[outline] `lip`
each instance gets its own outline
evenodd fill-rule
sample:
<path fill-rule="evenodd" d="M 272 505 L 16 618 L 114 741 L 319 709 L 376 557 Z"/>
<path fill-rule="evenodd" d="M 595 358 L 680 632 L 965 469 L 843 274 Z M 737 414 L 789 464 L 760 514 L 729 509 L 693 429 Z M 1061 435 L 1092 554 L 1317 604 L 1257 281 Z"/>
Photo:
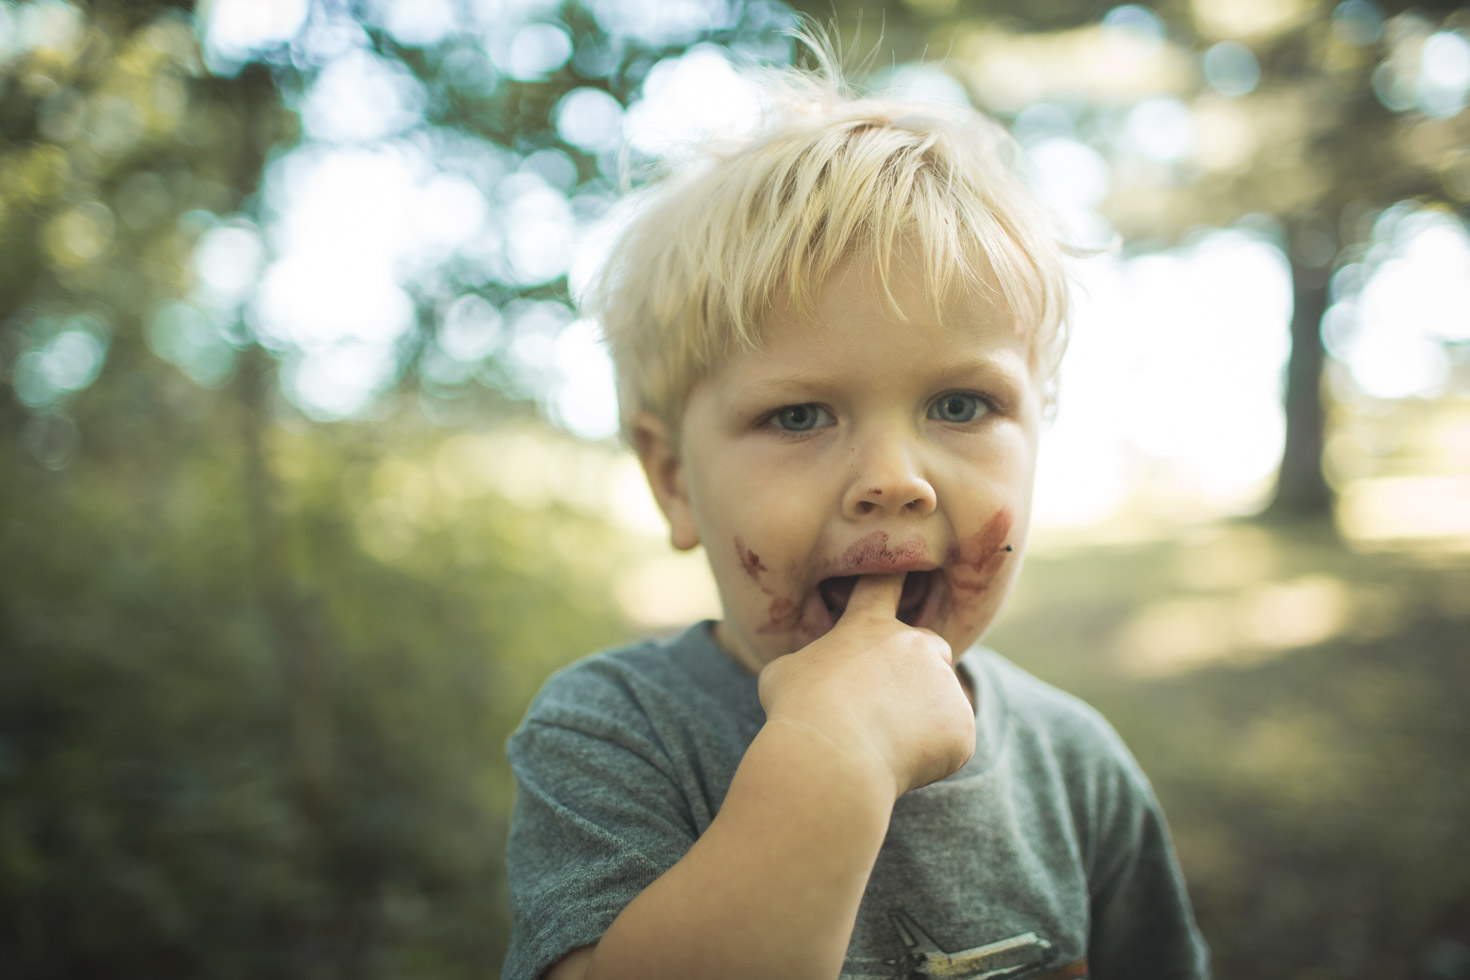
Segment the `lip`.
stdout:
<path fill-rule="evenodd" d="M 889 531 L 873 530 L 853 541 L 843 550 L 820 564 L 803 597 L 795 603 L 766 589 L 766 594 L 772 597 L 768 611 L 769 622 L 759 628 L 764 633 L 800 632 L 810 642 L 830 631 L 840 616 L 828 603 L 822 584 L 834 578 L 881 575 L 931 574 L 926 593 L 918 607 L 905 613 L 901 619 L 913 626 L 932 628 L 942 619 L 952 590 L 947 563 L 933 557 L 934 552 L 926 538 L 915 529 L 909 529 L 904 539 L 891 546 Z M 736 544 L 748 573 L 760 584 L 759 573 L 765 571 L 758 558 L 737 540 Z"/>
<path fill-rule="evenodd" d="M 890 547 L 890 536 L 886 531 L 874 530 L 850 544 L 837 559 L 832 560 L 809 592 L 809 607 L 819 635 L 831 629 L 841 614 L 828 605 L 823 585 L 831 579 L 875 575 L 907 575 L 911 573 L 932 573 L 924 600 L 909 618 L 913 625 L 927 625 L 933 621 L 937 596 L 945 587 L 941 563 L 930 557 L 930 547 L 922 536 L 915 534 L 898 544 Z"/>
<path fill-rule="evenodd" d="M 908 589 L 905 588 L 905 598 L 900 598 L 896 617 L 909 626 L 931 628 L 943 603 L 942 595 L 947 594 L 947 584 L 941 568 L 923 568 L 901 573 L 885 568 L 881 574 L 904 574 L 906 587 L 910 584 L 909 575 L 917 574 L 927 576 L 921 587 L 924 591 L 916 600 L 908 599 Z M 856 573 L 852 575 L 833 576 L 822 579 L 812 591 L 809 601 L 810 611 L 819 636 L 831 629 L 846 610 L 856 578 L 865 573 Z"/>
<path fill-rule="evenodd" d="M 942 565 L 910 549 L 908 555 L 896 556 L 891 553 L 871 554 L 856 562 L 843 561 L 828 570 L 832 572 L 818 580 L 809 592 L 811 609 L 819 635 L 832 628 L 845 611 L 851 591 L 858 577 L 881 575 L 899 575 L 904 577 L 904 586 L 910 585 L 909 575 L 926 575 L 927 581 L 922 585 L 923 593 L 916 605 L 900 600 L 898 618 L 909 625 L 927 627 L 932 625 L 942 604 L 942 595 L 947 593 L 948 583 Z M 844 579 L 853 581 L 833 582 Z"/>
<path fill-rule="evenodd" d="M 823 579 L 835 577 L 872 575 L 905 574 L 912 572 L 926 572 L 938 570 L 941 566 L 938 562 L 925 558 L 914 558 L 907 560 L 888 561 L 884 560 L 869 560 L 854 564 L 842 564 L 832 565 Z"/>

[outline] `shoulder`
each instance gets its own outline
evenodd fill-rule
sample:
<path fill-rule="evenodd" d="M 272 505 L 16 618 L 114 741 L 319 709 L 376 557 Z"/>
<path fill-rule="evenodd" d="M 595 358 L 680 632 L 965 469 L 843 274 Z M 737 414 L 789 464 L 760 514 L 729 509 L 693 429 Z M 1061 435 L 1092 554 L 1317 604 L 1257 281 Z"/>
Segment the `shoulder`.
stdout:
<path fill-rule="evenodd" d="M 527 714 L 527 721 L 540 721 L 563 715 L 585 717 L 602 712 L 651 711 L 671 704 L 697 707 L 712 699 L 736 704 L 755 691 L 755 679 L 717 649 L 704 622 L 670 636 L 645 640 L 599 652 L 576 662 L 552 675 L 532 702 Z"/>
<path fill-rule="evenodd" d="M 1064 796 L 1088 882 L 1093 918 L 1088 954 L 1096 977 L 1162 976 L 1199 978 L 1208 976 L 1208 954 L 1197 930 L 1162 811 L 1145 774 L 1115 729 L 1097 710 L 1080 699 L 1037 678 L 990 650 L 972 651 L 976 669 L 997 686 L 1006 709 L 1006 751 L 1023 778 L 1052 800 Z"/>
<path fill-rule="evenodd" d="M 710 638 L 706 624 L 698 624 L 677 635 L 634 643 L 593 654 L 553 674 L 533 701 L 509 743 L 513 762 L 533 743 L 545 743 L 548 738 L 567 739 L 585 745 L 590 741 L 627 748 L 647 757 L 663 757 L 676 748 L 741 737 L 744 730 L 758 728 L 763 717 L 756 692 L 756 680 L 718 650 Z"/>
<path fill-rule="evenodd" d="M 978 648 L 967 656 L 972 668 L 996 687 L 1003 702 L 1007 718 L 1008 736 L 1027 744 L 1036 744 L 1079 764 L 1133 764 L 1132 756 L 1113 727 L 1099 711 L 1080 698 L 1036 677 L 989 648 Z"/>
<path fill-rule="evenodd" d="M 528 708 L 527 721 L 538 721 L 565 714 L 580 715 L 605 710 L 620 710 L 651 691 L 676 689 L 679 685 L 678 666 L 674 661 L 676 648 L 684 638 L 646 640 L 605 650 L 583 658 L 561 669 L 549 677 Z"/>
<path fill-rule="evenodd" d="M 1100 712 L 1079 698 L 1040 679 L 991 650 L 981 649 L 970 655 L 975 658 L 975 667 L 997 690 L 1005 711 L 1003 749 L 1014 770 L 1039 792 L 1063 795 L 1075 829 L 1091 853 L 1102 847 L 1159 807 L 1148 779 L 1119 734 Z"/>

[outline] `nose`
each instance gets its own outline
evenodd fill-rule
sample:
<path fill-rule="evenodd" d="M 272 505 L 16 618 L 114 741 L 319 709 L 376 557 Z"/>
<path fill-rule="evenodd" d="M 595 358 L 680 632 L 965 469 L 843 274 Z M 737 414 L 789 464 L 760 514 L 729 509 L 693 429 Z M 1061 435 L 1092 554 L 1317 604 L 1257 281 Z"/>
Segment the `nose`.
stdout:
<path fill-rule="evenodd" d="M 922 451 L 913 438 L 894 433 L 874 435 L 852 447 L 854 464 L 845 493 L 843 507 L 845 515 L 852 520 L 878 515 L 893 516 L 927 516 L 937 508 L 937 495 L 922 466 Z"/>

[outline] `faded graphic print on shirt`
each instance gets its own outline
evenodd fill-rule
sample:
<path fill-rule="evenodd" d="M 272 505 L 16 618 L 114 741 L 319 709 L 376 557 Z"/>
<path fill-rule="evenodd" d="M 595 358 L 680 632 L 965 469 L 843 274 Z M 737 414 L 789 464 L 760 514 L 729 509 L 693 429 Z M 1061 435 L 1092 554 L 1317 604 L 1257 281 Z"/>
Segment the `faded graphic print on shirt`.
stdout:
<path fill-rule="evenodd" d="M 872 977 L 887 980 L 920 980 L 932 977 L 959 980 L 1087 980 L 1088 970 L 1086 958 L 1063 966 L 1054 963 L 1057 951 L 1053 943 L 1033 931 L 957 951 L 946 951 L 905 911 L 897 909 L 889 912 L 888 918 L 903 946 L 903 957 L 883 962 L 888 971 L 881 973 L 843 973 L 847 977 Z"/>

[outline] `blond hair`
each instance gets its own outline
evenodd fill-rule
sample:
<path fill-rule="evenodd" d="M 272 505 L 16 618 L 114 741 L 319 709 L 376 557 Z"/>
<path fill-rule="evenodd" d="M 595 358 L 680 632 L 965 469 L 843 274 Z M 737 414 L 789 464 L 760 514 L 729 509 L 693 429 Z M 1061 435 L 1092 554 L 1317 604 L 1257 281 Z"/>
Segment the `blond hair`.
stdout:
<path fill-rule="evenodd" d="M 1037 200 L 1018 173 L 1019 149 L 1002 127 L 971 108 L 856 96 L 845 86 L 827 44 L 802 36 L 818 57 L 819 70 L 767 69 L 754 74 L 767 110 L 760 131 L 734 145 L 707 144 L 693 163 L 640 191 L 636 216 L 623 231 L 582 306 L 601 323 L 615 363 L 624 436 L 637 412 L 650 410 L 675 432 L 691 387 L 733 349 L 760 347 L 762 316 L 780 298 L 803 312 L 838 264 L 855 252 L 873 256 L 885 293 L 897 250 L 916 247 L 935 304 L 956 285 L 985 291 L 1008 307 L 1031 340 L 1033 367 L 1051 405 L 1057 368 L 1067 340 L 1066 254 L 1079 252 L 1062 241 L 1053 215 Z"/>

